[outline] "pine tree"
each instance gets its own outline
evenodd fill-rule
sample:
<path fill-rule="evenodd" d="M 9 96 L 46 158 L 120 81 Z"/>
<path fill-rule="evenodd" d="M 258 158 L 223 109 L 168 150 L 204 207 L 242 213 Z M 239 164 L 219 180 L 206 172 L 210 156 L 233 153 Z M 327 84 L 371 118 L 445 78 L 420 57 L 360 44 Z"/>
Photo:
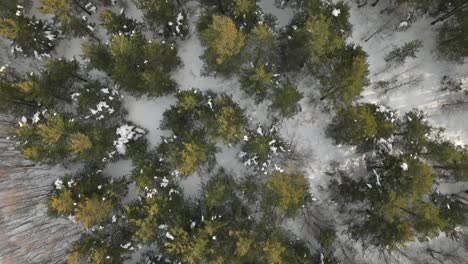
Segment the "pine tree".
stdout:
<path fill-rule="evenodd" d="M 277 214 L 286 216 L 287 217 L 294 217 L 302 206 L 306 203 L 309 185 L 303 174 L 289 175 L 283 172 L 277 172 L 270 176 L 265 185 L 265 197 L 263 201 L 263 207 L 265 211 L 273 207 Z"/>
<path fill-rule="evenodd" d="M 374 138 L 377 135 L 378 125 L 372 112 L 364 105 L 359 105 L 359 106 L 347 108 L 339 110 L 337 114 L 328 128 L 327 133 L 335 140 L 336 144 L 345 144 L 358 145 L 363 143 L 367 140 Z"/>
<path fill-rule="evenodd" d="M 244 138 L 244 142 L 242 146 L 242 152 L 240 156 L 241 160 L 245 163 L 243 165 L 252 166 L 256 169 L 261 171 L 265 173 L 265 169 L 270 165 L 279 154 L 287 151 L 287 147 L 283 140 L 278 134 L 274 127 L 269 129 L 264 127 L 259 126 L 256 131 L 249 131 L 247 135 Z"/>
<path fill-rule="evenodd" d="M 58 142 L 64 135 L 65 131 L 65 123 L 62 118 L 58 115 L 54 114 L 54 115 L 47 114 L 46 117 L 47 123 L 37 125 L 37 135 L 39 136 L 42 143 L 48 145 L 54 144 Z"/>
<path fill-rule="evenodd" d="M 427 148 L 429 153 L 426 153 L 427 157 L 437 163 L 433 167 L 437 169 L 443 171 L 446 176 L 453 176 L 455 180 L 460 181 L 466 180 L 468 177 L 468 151 L 461 147 L 454 146 L 454 144 L 448 141 L 442 141 L 440 142 L 430 142 Z"/>
<path fill-rule="evenodd" d="M 12 41 L 13 52 L 16 54 L 22 54 L 28 56 L 35 56 L 39 58 L 46 56 L 51 52 L 52 52 L 56 44 L 58 32 L 49 25 L 41 20 L 37 20 L 34 18 L 25 17 L 22 13 L 21 15 L 8 18 L 0 18 L 0 36 L 6 37 Z"/>
<path fill-rule="evenodd" d="M 102 70 L 108 73 L 110 73 L 113 62 L 113 58 L 112 55 L 108 49 L 104 44 L 95 42 L 86 42 L 82 44 L 82 49 L 84 56 L 90 60 L 90 66 L 97 69 Z"/>
<path fill-rule="evenodd" d="M 286 32 L 288 41 L 284 50 L 284 58 L 288 69 L 293 69 L 301 67 L 306 64 L 312 72 L 317 72 L 317 68 L 324 57 L 333 53 L 344 46 L 344 42 L 341 37 L 332 31 L 330 19 L 323 15 L 316 16 L 311 16 L 301 25 L 295 30 L 296 26 L 292 27 Z"/>
<path fill-rule="evenodd" d="M 46 14 L 54 14 L 57 20 L 63 22 L 69 19 L 70 17 L 71 7 L 68 1 L 66 0 L 42 0 L 41 2 L 41 6 L 39 10 L 41 13 Z"/>
<path fill-rule="evenodd" d="M 437 46 L 437 51 L 440 58 L 451 61 L 462 63 L 467 56 L 468 58 L 468 48 L 466 44 L 468 40 L 468 10 L 463 10 L 465 11 L 460 11 L 452 18 L 448 20 L 438 29 Z"/>
<path fill-rule="evenodd" d="M 71 153 L 75 155 L 79 155 L 86 151 L 90 150 L 93 146 L 91 141 L 87 135 L 80 133 L 75 133 L 71 135 L 70 136 L 70 141 L 69 146 Z"/>
<path fill-rule="evenodd" d="M 349 45 L 342 49 L 339 53 L 337 61 L 332 63 L 329 67 L 331 67 L 328 75 L 322 77 L 321 100 L 329 99 L 337 106 L 343 105 L 347 106 L 351 105 L 352 101 L 360 94 L 369 83 L 368 76 L 369 70 L 368 72 L 367 54 L 359 47 Z"/>
<path fill-rule="evenodd" d="M 384 59 L 387 63 L 391 65 L 400 66 L 404 64 L 408 58 L 416 58 L 416 53 L 417 53 L 419 49 L 423 47 L 423 44 L 421 40 L 415 40 L 406 43 L 402 46 L 394 49 L 387 54 Z"/>
<path fill-rule="evenodd" d="M 201 34 L 201 40 L 202 44 L 206 49 L 203 56 L 209 69 L 214 71 L 218 71 L 225 74 L 229 72 L 235 71 L 237 66 L 240 62 L 239 55 L 245 45 L 245 35 L 237 29 L 235 24 L 230 18 L 218 16 L 212 16 L 212 22 Z"/>
<path fill-rule="evenodd" d="M 169 233 L 174 237 L 174 240 L 168 240 L 164 245 L 165 252 L 170 256 L 172 256 L 186 263 L 193 264 L 198 263 L 204 259 L 209 250 L 208 246 L 209 242 L 208 237 L 199 231 L 193 235 L 189 235 L 189 233 L 181 228 L 176 228 L 169 231 Z"/>
<path fill-rule="evenodd" d="M 401 130 L 402 128 L 403 142 L 404 146 L 409 152 L 414 153 L 421 153 L 424 148 L 429 144 L 429 140 L 428 136 L 435 130 L 429 123 L 426 118 L 424 113 L 422 111 L 414 110 L 405 115 L 404 121 Z"/>
<path fill-rule="evenodd" d="M 297 87 L 290 82 L 286 81 L 281 88 L 277 88 L 274 90 L 272 103 L 270 107 L 274 110 L 278 112 L 281 117 L 286 118 L 290 118 L 297 114 L 301 109 L 299 102 L 303 97 L 302 93 L 298 91 Z"/>
<path fill-rule="evenodd" d="M 213 131 L 213 137 L 216 139 L 221 139 L 224 143 L 228 144 L 232 143 L 236 143 L 242 138 L 244 131 L 243 131 L 247 124 L 247 120 L 244 114 L 242 109 L 229 97 L 225 96 L 221 96 L 215 100 L 214 105 L 214 118 L 213 122 L 207 123 L 208 129 Z"/>
<path fill-rule="evenodd" d="M 165 144 L 160 144 L 159 149 L 160 153 L 167 155 L 167 159 L 172 168 L 178 171 L 183 176 L 187 176 L 198 170 L 202 165 L 213 162 L 213 156 L 215 149 L 213 145 L 205 139 L 202 131 L 194 131 L 196 132 L 188 133 L 175 139 L 166 139 Z"/>
<path fill-rule="evenodd" d="M 264 64 L 261 64 L 254 67 L 243 70 L 242 76 L 240 81 L 241 83 L 241 88 L 244 92 L 253 97 L 256 103 L 262 102 L 265 98 L 267 94 L 269 89 L 273 86 L 273 73 L 271 68 Z"/>
<path fill-rule="evenodd" d="M 184 36 L 188 31 L 187 21 L 186 20 L 185 15 L 182 11 L 178 1 L 170 0 L 137 0 L 136 3 L 138 8 L 139 8 L 143 11 L 146 22 L 155 30 L 160 30 L 164 32 L 166 36 Z"/>
<path fill-rule="evenodd" d="M 103 27 L 107 30 L 108 34 L 115 34 L 122 33 L 126 35 L 130 35 L 131 33 L 136 31 L 140 32 L 140 26 L 138 22 L 125 16 L 125 13 L 116 14 L 109 10 L 105 10 L 100 13 L 100 18 Z"/>

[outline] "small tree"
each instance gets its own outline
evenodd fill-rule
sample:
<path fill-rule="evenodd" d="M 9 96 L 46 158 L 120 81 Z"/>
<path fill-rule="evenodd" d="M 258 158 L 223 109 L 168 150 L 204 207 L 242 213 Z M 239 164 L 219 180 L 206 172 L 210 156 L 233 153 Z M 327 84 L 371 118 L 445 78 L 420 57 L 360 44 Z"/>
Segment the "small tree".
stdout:
<path fill-rule="evenodd" d="M 274 75 L 272 70 L 270 66 L 264 64 L 260 64 L 250 68 L 245 69 L 242 74 L 241 81 L 240 79 L 241 84 L 241 88 L 244 92 L 250 96 L 253 96 L 256 103 L 259 103 L 263 101 L 267 95 L 268 91 L 273 85 L 273 75 Z"/>
<path fill-rule="evenodd" d="M 281 117 L 286 118 L 291 118 L 302 109 L 300 108 L 299 102 L 303 97 L 302 93 L 298 91 L 297 87 L 290 82 L 286 81 L 281 88 L 276 88 L 274 91 L 272 103 L 270 107 L 279 113 Z"/>
<path fill-rule="evenodd" d="M 218 71 L 225 74 L 229 72 L 235 71 L 240 62 L 240 53 L 245 45 L 245 35 L 237 29 L 235 24 L 230 18 L 218 16 L 212 16 L 212 22 L 201 34 L 201 40 L 202 44 L 206 49 L 203 58 L 205 59 L 209 69 L 214 71 Z"/>
<path fill-rule="evenodd" d="M 394 49 L 387 54 L 384 59 L 385 59 L 386 63 L 391 65 L 400 66 L 404 64 L 408 58 L 416 58 L 416 53 L 417 53 L 419 49 L 423 47 L 423 44 L 421 40 L 415 40 L 406 43 L 402 46 Z"/>
<path fill-rule="evenodd" d="M 273 127 L 270 129 L 263 127 L 259 126 L 256 131 L 249 131 L 247 135 L 244 137 L 244 141 L 242 147 L 242 152 L 240 155 L 241 160 L 243 161 L 245 166 L 251 166 L 260 171 L 267 173 L 267 170 L 271 164 L 274 160 L 279 154 L 287 151 L 286 145 L 282 139 L 278 134 L 275 128 Z"/>

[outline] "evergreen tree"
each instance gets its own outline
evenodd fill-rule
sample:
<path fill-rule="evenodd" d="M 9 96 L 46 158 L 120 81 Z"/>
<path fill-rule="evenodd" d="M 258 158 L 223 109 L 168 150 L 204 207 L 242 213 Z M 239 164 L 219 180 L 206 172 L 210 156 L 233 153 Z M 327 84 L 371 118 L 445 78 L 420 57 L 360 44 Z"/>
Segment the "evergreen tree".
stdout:
<path fill-rule="evenodd" d="M 274 127 L 269 129 L 265 127 L 259 126 L 256 131 L 249 131 L 247 135 L 244 137 L 244 141 L 242 146 L 242 150 L 240 157 L 246 166 L 251 166 L 258 170 L 263 172 L 266 174 L 268 169 L 272 162 L 275 162 L 275 158 L 279 156 L 282 153 L 288 151 L 286 145 Z"/>
<path fill-rule="evenodd" d="M 298 214 L 301 207 L 304 206 L 307 200 L 309 185 L 305 177 L 301 174 L 289 175 L 283 172 L 274 172 L 267 180 L 265 187 L 265 197 L 262 203 L 264 210 L 268 210 L 272 207 L 278 215 L 289 217 L 293 217 Z"/>
<path fill-rule="evenodd" d="M 92 66 L 105 71 L 122 86 L 122 88 L 132 93 L 140 95 L 146 93 L 153 96 L 161 96 L 175 91 L 175 82 L 170 78 L 169 73 L 179 65 L 180 61 L 177 55 L 177 51 L 173 45 L 156 41 L 147 41 L 140 33 L 132 34 L 128 37 L 124 35 L 113 35 L 108 51 L 103 44 L 85 43 L 83 49 L 85 56 L 89 58 Z"/>
<path fill-rule="evenodd" d="M 414 40 L 406 43 L 402 46 L 394 49 L 387 54 L 384 59 L 387 63 L 391 65 L 400 66 L 404 64 L 408 58 L 416 58 L 416 54 L 420 48 L 422 48 L 423 44 L 422 41 L 418 40 Z"/>
<path fill-rule="evenodd" d="M 421 153 L 424 148 L 429 144 L 429 137 L 435 129 L 430 125 L 422 111 L 414 110 L 407 113 L 404 118 L 404 121 L 401 127 L 402 131 L 401 133 L 403 136 L 402 141 L 404 146 L 409 152 L 414 153 Z"/>
<path fill-rule="evenodd" d="M 41 20 L 38 20 L 34 18 L 29 18 L 24 16 L 21 11 L 17 11 L 21 15 L 3 18 L 0 18 L 0 35 L 11 40 L 12 40 L 12 49 L 15 54 L 20 54 L 28 56 L 35 56 L 40 59 L 45 57 L 49 57 L 49 53 L 53 51 L 57 41 L 58 32 L 49 25 Z"/>
<path fill-rule="evenodd" d="M 338 110 L 337 114 L 327 129 L 327 133 L 335 140 L 336 144 L 345 144 L 358 145 L 363 143 L 372 139 L 387 138 L 391 136 L 397 128 L 392 121 L 392 113 L 384 110 L 380 110 L 377 106 L 370 104 L 363 104 Z"/>
<path fill-rule="evenodd" d="M 218 16 L 213 16 L 210 24 L 201 34 L 201 40 L 202 44 L 206 49 L 203 57 L 206 61 L 208 68 L 213 71 L 217 71 L 226 74 L 229 72 L 236 71 L 237 66 L 240 64 L 240 53 L 245 45 L 245 35 L 237 29 L 235 24 L 230 18 Z"/>
<path fill-rule="evenodd" d="M 446 21 L 438 30 L 437 46 L 437 50 L 439 57 L 443 59 L 460 63 L 463 62 L 466 57 L 468 57 L 468 48 L 466 44 L 468 40 L 468 10 L 463 10 L 465 11 L 460 11 L 452 18 Z"/>
<path fill-rule="evenodd" d="M 291 118 L 302 109 L 300 108 L 299 102 L 303 97 L 302 93 L 298 91 L 297 87 L 290 82 L 286 81 L 281 88 L 277 88 L 274 90 L 272 103 L 270 107 L 279 113 L 281 117 L 286 118 Z"/>
<path fill-rule="evenodd" d="M 265 23 L 255 25 L 250 33 L 247 38 L 247 47 L 249 50 L 249 55 L 250 53 L 253 61 L 254 59 L 257 65 L 265 64 L 265 66 L 269 66 L 270 63 L 276 62 L 278 56 L 277 53 L 278 53 L 275 41 L 276 41 L 276 33 L 273 28 Z"/>
<path fill-rule="evenodd" d="M 368 76 L 368 64 L 366 58 L 367 56 L 361 47 L 359 47 L 348 45 L 338 53 L 337 60 L 330 65 L 329 73 L 325 76 L 321 77 L 322 81 L 321 94 L 322 95 L 321 100 L 329 99 L 336 105 L 350 105 L 355 98 L 360 95 L 360 94 L 369 83 Z"/>
<path fill-rule="evenodd" d="M 146 22 L 152 27 L 152 29 L 161 31 L 167 36 L 183 36 L 187 34 L 188 30 L 187 21 L 185 17 L 185 14 L 182 10 L 179 1 L 171 0 L 137 0 L 136 3 L 138 8 L 142 10 L 144 14 Z"/>
<path fill-rule="evenodd" d="M 428 150 L 427 157 L 436 162 L 434 168 L 442 171 L 446 176 L 450 176 L 459 181 L 465 181 L 468 177 L 468 152 L 465 148 L 454 146 L 454 144 L 445 140 L 440 142 L 430 142 L 428 145 Z"/>
<path fill-rule="evenodd" d="M 210 165 L 214 160 L 215 147 L 203 137 L 203 131 L 195 131 L 176 138 L 170 138 L 164 139 L 165 142 L 159 146 L 158 151 L 165 156 L 171 167 L 175 170 L 182 176 L 187 176 L 195 172 L 204 164 Z"/>
<path fill-rule="evenodd" d="M 410 156 L 395 157 L 382 153 L 377 155 L 377 159 L 369 162 L 366 167 L 370 174 L 367 179 L 361 179 L 358 183 L 350 179 L 341 182 L 339 189 L 340 195 L 345 203 L 350 203 L 358 201 L 369 203 L 356 211 L 364 214 L 362 219 L 354 221 L 350 227 L 351 236 L 374 245 L 392 250 L 404 245 L 415 237 L 435 237 L 439 231 L 445 229 L 447 225 L 447 221 L 433 202 L 428 202 L 423 198 L 431 194 L 433 179 L 433 173 L 428 165 Z M 350 195 L 349 191 L 357 193 L 357 195 Z"/>
<path fill-rule="evenodd" d="M 243 111 L 229 96 L 223 95 L 215 100 L 214 103 L 213 110 L 214 114 L 212 122 L 207 122 L 206 126 L 213 135 L 213 139 L 221 139 L 224 143 L 228 144 L 232 143 L 236 143 L 242 138 L 245 128 L 247 124 L 247 120 L 244 115 Z"/>
<path fill-rule="evenodd" d="M 241 80 L 241 89 L 248 95 L 253 97 L 256 103 L 262 102 L 265 98 L 268 92 L 273 86 L 273 70 L 268 65 L 264 64 L 260 64 L 253 67 L 243 70 Z"/>
<path fill-rule="evenodd" d="M 319 15 L 317 16 L 311 16 L 299 26 L 296 25 L 289 27 L 286 33 L 287 43 L 284 49 L 284 56 L 286 67 L 289 69 L 293 69 L 301 67 L 306 64 L 312 72 L 317 72 L 318 67 L 325 57 L 335 52 L 344 46 L 344 42 L 343 39 L 332 31 L 330 19 L 323 15 Z"/>
<path fill-rule="evenodd" d="M 76 221 L 81 223 L 85 228 L 89 228 L 94 225 L 102 223 L 107 218 L 110 213 L 126 194 L 127 191 L 126 182 L 124 178 L 111 180 L 100 173 L 86 171 L 73 177 L 68 175 L 56 180 L 50 197 L 47 202 L 50 216 L 63 217 L 73 216 Z"/>
<path fill-rule="evenodd" d="M 120 14 L 116 14 L 109 10 L 105 10 L 100 13 L 100 18 L 102 25 L 107 31 L 111 35 L 115 34 L 122 33 L 128 36 L 134 32 L 139 32 L 141 25 L 136 21 L 125 16 L 125 13 L 121 12 Z"/>

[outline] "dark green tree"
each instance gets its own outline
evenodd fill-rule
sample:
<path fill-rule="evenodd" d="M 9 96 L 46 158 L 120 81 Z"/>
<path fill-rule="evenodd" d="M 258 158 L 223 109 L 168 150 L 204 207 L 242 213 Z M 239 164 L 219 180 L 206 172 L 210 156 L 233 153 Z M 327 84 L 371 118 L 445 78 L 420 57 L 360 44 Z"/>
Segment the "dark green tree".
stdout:
<path fill-rule="evenodd" d="M 298 91 L 297 87 L 289 81 L 287 81 L 279 88 L 275 88 L 273 92 L 273 96 L 272 103 L 270 106 L 273 110 L 277 111 L 281 117 L 286 118 L 291 118 L 296 114 L 301 111 L 301 106 L 300 108 L 299 102 L 303 97 L 302 93 Z"/>

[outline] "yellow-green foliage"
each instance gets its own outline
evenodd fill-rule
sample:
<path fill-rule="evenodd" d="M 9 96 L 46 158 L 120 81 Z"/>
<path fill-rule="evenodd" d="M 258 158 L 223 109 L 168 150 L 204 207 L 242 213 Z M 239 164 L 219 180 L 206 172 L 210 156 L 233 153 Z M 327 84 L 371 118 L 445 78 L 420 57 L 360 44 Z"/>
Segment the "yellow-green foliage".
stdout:
<path fill-rule="evenodd" d="M 8 18 L 0 18 L 0 36 L 1 36 L 5 37 L 11 40 L 13 40 L 17 38 L 18 28 L 18 24 L 14 19 Z"/>
<path fill-rule="evenodd" d="M 92 148 L 93 145 L 89 137 L 84 134 L 80 133 L 75 133 L 71 135 L 70 136 L 69 149 L 73 154 L 78 155 Z"/>
<path fill-rule="evenodd" d="M 82 223 L 85 228 L 88 228 L 103 221 L 108 215 L 112 211 L 113 207 L 112 203 L 110 200 L 98 197 L 94 197 L 92 198 L 87 198 L 82 202 L 78 206 L 75 211 L 75 218 L 77 221 Z"/>
<path fill-rule="evenodd" d="M 67 0 L 42 0 L 42 4 L 39 10 L 41 13 L 46 14 L 54 14 L 59 21 L 64 21 L 68 19 L 71 8 Z"/>
<path fill-rule="evenodd" d="M 53 115 L 48 114 L 46 117 L 47 121 L 47 123 L 37 125 L 37 134 L 40 138 L 42 143 L 47 144 L 52 144 L 56 143 L 64 136 L 65 130 L 65 124 L 63 120 L 60 116 L 55 114 Z"/>
<path fill-rule="evenodd" d="M 241 32 L 239 32 L 234 23 L 229 17 L 213 16 L 212 22 L 206 30 L 202 32 L 201 39 L 202 43 L 207 49 L 207 54 L 208 62 L 215 63 L 219 65 L 224 63 L 240 53 L 245 44 L 245 35 Z"/>
<path fill-rule="evenodd" d="M 72 194 L 70 190 L 65 190 L 53 195 L 50 199 L 49 204 L 50 208 L 57 212 L 60 215 L 67 216 L 73 212 L 74 208 L 74 202 L 72 196 Z"/>
<path fill-rule="evenodd" d="M 275 209 L 278 214 L 287 214 L 292 216 L 295 215 L 301 206 L 304 205 L 308 189 L 308 182 L 302 174 L 296 175 L 289 175 L 283 172 L 277 172 L 271 176 L 266 183 L 266 190 L 269 196 L 270 201 L 267 201 L 267 204 L 275 206 L 276 205 Z"/>

